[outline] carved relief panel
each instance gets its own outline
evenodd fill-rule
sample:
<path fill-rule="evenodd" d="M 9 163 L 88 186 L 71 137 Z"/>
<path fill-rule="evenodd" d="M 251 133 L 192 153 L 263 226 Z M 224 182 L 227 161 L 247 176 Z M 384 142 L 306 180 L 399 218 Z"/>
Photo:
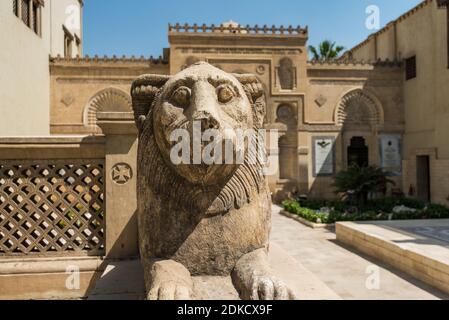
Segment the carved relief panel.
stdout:
<path fill-rule="evenodd" d="M 276 81 L 275 85 L 277 89 L 284 90 L 288 90 L 292 91 L 297 89 L 297 69 L 290 58 L 284 57 L 286 58 L 281 59 L 278 65 L 275 70 L 276 74 Z"/>

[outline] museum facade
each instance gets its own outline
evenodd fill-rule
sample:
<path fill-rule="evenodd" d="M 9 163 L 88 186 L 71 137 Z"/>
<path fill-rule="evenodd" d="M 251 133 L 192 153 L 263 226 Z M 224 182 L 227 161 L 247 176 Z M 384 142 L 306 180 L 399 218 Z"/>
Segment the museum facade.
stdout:
<path fill-rule="evenodd" d="M 315 198 L 328 198 L 335 197 L 331 184 L 336 173 L 352 164 L 379 166 L 393 173 L 396 184 L 387 193 L 402 194 L 448 205 L 449 191 L 449 147 L 445 140 L 449 133 L 449 91 L 444 89 L 449 82 L 448 55 L 448 19 L 445 1 L 426 0 L 348 52 L 340 60 L 327 62 L 310 61 L 308 57 L 308 29 L 303 27 L 245 26 L 232 22 L 219 25 L 170 25 L 168 29 L 169 48 L 163 50 L 163 57 L 157 58 L 82 57 L 82 48 L 77 55 L 52 54 L 49 65 L 49 117 L 48 128 L 50 136 L 100 136 L 104 133 L 97 123 L 99 112 L 131 112 L 130 86 L 133 80 L 142 73 L 174 74 L 198 61 L 205 61 L 225 71 L 233 73 L 252 73 L 258 76 L 265 88 L 268 109 L 264 129 L 274 133 L 267 141 L 270 162 L 278 165 L 277 173 L 269 177 L 270 189 L 279 199 L 292 192 Z M 25 115 L 32 119 L 39 108 Z M 0 131 L 2 137 L 10 134 Z"/>

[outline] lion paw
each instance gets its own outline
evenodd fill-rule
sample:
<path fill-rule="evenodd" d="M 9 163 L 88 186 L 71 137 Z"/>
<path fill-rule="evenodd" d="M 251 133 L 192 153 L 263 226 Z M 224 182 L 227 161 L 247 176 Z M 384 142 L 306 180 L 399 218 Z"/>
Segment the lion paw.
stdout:
<path fill-rule="evenodd" d="M 258 276 L 254 275 L 252 278 L 252 282 L 250 298 L 252 300 L 295 300 L 296 298 L 294 294 L 291 289 L 287 287 L 287 285 L 280 280 L 275 277 L 271 276 Z"/>
<path fill-rule="evenodd" d="M 153 287 L 148 294 L 147 299 L 150 300 L 191 300 L 192 296 L 192 293 L 190 288 L 184 285 L 173 282 L 165 282 Z"/>
<path fill-rule="evenodd" d="M 163 261 L 158 261 L 152 264 L 150 279 L 147 286 L 149 289 L 147 296 L 147 300 L 190 300 L 192 297 L 193 283 L 189 271 L 181 264 L 171 260 L 167 260 Z"/>

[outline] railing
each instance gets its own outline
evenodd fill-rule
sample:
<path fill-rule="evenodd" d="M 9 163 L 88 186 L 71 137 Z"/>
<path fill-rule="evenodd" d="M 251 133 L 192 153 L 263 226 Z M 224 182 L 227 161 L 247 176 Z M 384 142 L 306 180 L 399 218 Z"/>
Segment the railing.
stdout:
<path fill-rule="evenodd" d="M 82 156 L 78 159 L 63 159 L 60 155 L 55 157 L 55 146 L 58 154 L 63 153 L 72 156 L 69 151 L 77 153 L 81 147 L 75 147 L 71 144 L 62 146 L 34 145 L 28 149 L 24 144 L 1 146 L 2 151 L 11 148 L 29 156 L 22 160 L 1 159 L 9 153 L 1 151 L 0 162 L 0 256 L 51 255 L 103 255 L 105 247 L 105 203 L 104 158 L 89 159 Z"/>
<path fill-rule="evenodd" d="M 98 114 L 97 121 L 103 132 L 103 136 L 58 136 L 9 138 L 0 136 L 0 299 L 20 299 L 77 298 L 86 297 L 109 263 L 118 259 L 135 259 L 139 253 L 138 248 L 136 184 L 137 156 L 137 131 L 132 111 L 123 113 L 107 110 Z M 73 284 L 67 282 L 74 271 L 83 273 L 78 286 L 72 289 Z"/>
<path fill-rule="evenodd" d="M 254 25 L 256 26 L 248 26 L 250 25 L 243 26 L 235 24 L 227 25 L 222 24 L 218 26 L 212 25 L 208 26 L 204 24 L 202 25 L 193 24 L 193 25 L 186 24 L 182 25 L 178 23 L 174 25 L 169 24 L 169 32 L 200 33 L 223 33 L 246 34 L 254 34 L 277 35 L 299 35 L 303 36 L 308 34 L 308 27 L 303 28 L 300 26 L 294 27 L 290 26 L 286 27 L 282 26 L 278 27 L 274 26 L 274 25 L 270 27 L 266 25 L 262 26 Z"/>

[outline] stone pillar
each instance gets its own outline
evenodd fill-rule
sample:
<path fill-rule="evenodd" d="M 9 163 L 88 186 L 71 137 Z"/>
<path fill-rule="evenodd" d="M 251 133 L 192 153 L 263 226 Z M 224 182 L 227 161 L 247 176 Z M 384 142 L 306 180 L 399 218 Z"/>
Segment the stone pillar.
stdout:
<path fill-rule="evenodd" d="M 133 113 L 115 112 L 106 112 L 102 113 L 98 113 L 98 123 L 106 137 L 105 158 L 105 185 L 106 191 L 105 195 L 106 207 L 106 257 L 114 259 L 124 259 L 138 256 L 137 212 L 136 187 L 136 164 L 138 140 Z"/>
<path fill-rule="evenodd" d="M 307 147 L 299 147 L 298 150 L 298 171 L 299 169 L 298 178 L 298 190 L 301 195 L 307 195 L 309 192 L 309 148 Z"/>
<path fill-rule="evenodd" d="M 266 128 L 266 141 L 265 139 L 269 166 L 269 168 L 267 171 L 267 178 L 271 192 L 276 192 L 278 182 L 280 178 L 279 175 L 279 136 L 276 130 L 273 134 L 269 128 Z"/>

